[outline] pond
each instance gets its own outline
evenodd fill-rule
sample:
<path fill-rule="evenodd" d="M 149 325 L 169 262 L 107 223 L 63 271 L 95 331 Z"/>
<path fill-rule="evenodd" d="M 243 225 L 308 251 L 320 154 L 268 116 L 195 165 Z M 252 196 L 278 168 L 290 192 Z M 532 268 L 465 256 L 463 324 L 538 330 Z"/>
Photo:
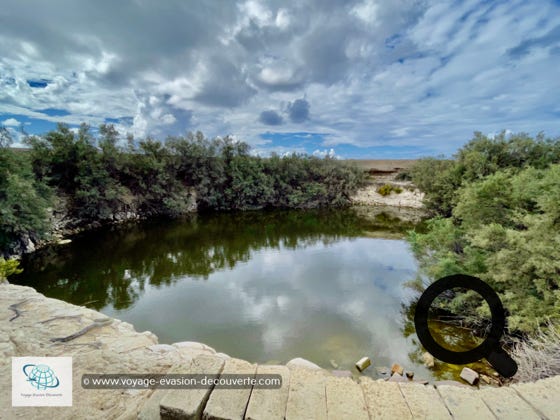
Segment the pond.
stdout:
<path fill-rule="evenodd" d="M 138 331 L 153 331 L 162 343 L 185 341 L 199 341 L 229 355 L 260 363 L 284 363 L 295 357 L 304 357 L 325 368 L 352 369 L 355 362 L 367 354 L 376 366 L 389 366 L 396 361 L 422 378 L 456 377 L 456 371 L 444 368 L 429 372 L 420 361 L 421 352 L 411 322 L 410 301 L 418 296 L 404 284 L 417 276 L 418 266 L 402 234 L 415 226 L 384 212 L 347 209 L 332 211 L 290 211 L 256 212 L 197 215 L 184 220 L 147 222 L 103 229 L 80 235 L 67 245 L 46 248 L 23 259 L 24 273 L 11 279 L 13 283 L 32 286 L 45 295 L 93 308 L 107 315 L 132 323 Z M 375 377 L 377 369 L 369 368 L 366 373 Z"/>

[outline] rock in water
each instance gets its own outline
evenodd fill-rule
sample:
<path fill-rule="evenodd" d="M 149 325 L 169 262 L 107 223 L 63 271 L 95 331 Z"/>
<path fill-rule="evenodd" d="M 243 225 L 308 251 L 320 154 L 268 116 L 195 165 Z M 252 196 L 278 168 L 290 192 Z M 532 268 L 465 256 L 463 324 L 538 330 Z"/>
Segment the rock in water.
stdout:
<path fill-rule="evenodd" d="M 407 371 L 406 373 L 406 377 L 411 380 L 414 378 L 414 372 L 410 371 Z"/>
<path fill-rule="evenodd" d="M 435 360 L 433 356 L 429 353 L 428 352 L 424 352 L 422 356 L 423 362 L 424 360 L 424 365 L 429 368 L 433 368 L 435 365 Z"/>
<path fill-rule="evenodd" d="M 466 368 L 463 368 L 461 372 L 460 377 L 467 382 L 472 385 L 474 385 L 478 382 L 479 378 L 479 374 L 475 371 L 469 368 L 465 367 Z"/>
<path fill-rule="evenodd" d="M 364 357 L 357 361 L 355 365 L 357 369 L 361 372 L 371 365 L 371 361 L 368 357 Z"/>
<path fill-rule="evenodd" d="M 400 376 L 402 376 L 404 371 L 403 367 L 396 363 L 394 363 L 391 368 L 391 372 L 392 374 L 396 373 Z"/>
<path fill-rule="evenodd" d="M 336 362 L 336 361 L 332 359 L 330 360 L 329 361 L 331 365 L 334 369 L 338 369 L 339 367 L 339 366 Z"/>

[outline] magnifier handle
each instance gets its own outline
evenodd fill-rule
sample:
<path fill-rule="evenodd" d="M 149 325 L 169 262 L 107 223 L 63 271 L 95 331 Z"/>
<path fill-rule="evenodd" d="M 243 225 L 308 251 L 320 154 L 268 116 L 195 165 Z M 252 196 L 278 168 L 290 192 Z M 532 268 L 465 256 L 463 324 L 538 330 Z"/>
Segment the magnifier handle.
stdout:
<path fill-rule="evenodd" d="M 505 377 L 510 377 L 514 376 L 518 369 L 517 363 L 501 348 L 497 348 L 490 353 L 486 358 L 487 360 L 497 372 L 501 375 Z"/>

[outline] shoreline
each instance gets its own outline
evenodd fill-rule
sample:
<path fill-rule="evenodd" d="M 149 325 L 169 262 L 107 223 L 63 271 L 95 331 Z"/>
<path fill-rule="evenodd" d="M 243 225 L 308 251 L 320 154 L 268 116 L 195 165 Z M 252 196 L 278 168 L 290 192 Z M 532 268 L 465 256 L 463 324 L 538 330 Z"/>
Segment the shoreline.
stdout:
<path fill-rule="evenodd" d="M 220 365 L 217 375 L 228 372 L 239 373 L 232 368 L 241 366 L 241 371 L 280 373 L 283 377 L 282 388 L 274 395 L 279 396 L 275 413 L 281 416 L 291 412 L 290 418 L 305 418 L 310 410 L 319 408 L 327 413 L 336 412 L 343 406 L 351 412 L 370 413 L 377 409 L 389 410 L 393 406 L 418 414 L 424 409 L 431 410 L 436 406 L 445 413 L 458 409 L 446 395 L 452 394 L 461 398 L 482 400 L 491 408 L 505 398 L 509 405 L 522 404 L 534 412 L 553 413 L 555 409 L 551 392 L 560 388 L 560 377 L 553 377 L 532 383 L 516 384 L 499 388 L 474 389 L 443 383 L 428 385 L 408 381 L 396 383 L 362 377 L 357 381 L 323 369 L 308 361 L 299 358 L 293 359 L 285 365 L 258 365 L 220 353 L 205 344 L 187 341 L 171 344 L 159 344 L 158 337 L 149 331 L 137 332 L 132 325 L 114 318 L 109 318 L 96 311 L 59 300 L 46 297 L 30 287 L 2 283 L 0 287 L 0 355 L 0 386 L 4 392 L 0 392 L 0 416 L 10 417 L 16 413 L 36 416 L 53 414 L 48 407 L 33 407 L 12 408 L 10 402 L 10 358 L 21 356 L 71 356 L 73 360 L 73 406 L 57 410 L 57 418 L 78 418 L 94 416 L 108 418 L 156 418 L 171 402 L 173 393 L 186 398 L 196 394 L 181 390 L 125 389 L 121 390 L 95 389 L 83 389 L 80 378 L 86 373 L 115 373 L 115 366 L 122 373 L 139 373 L 162 374 L 170 372 L 192 372 L 192 366 L 202 362 Z M 249 418 L 266 418 L 270 406 L 256 397 L 261 391 L 246 392 L 242 416 Z M 222 392 L 210 389 L 207 393 L 220 394 L 222 409 L 233 409 L 238 394 L 232 391 Z M 73 335 L 96 322 L 100 325 L 67 342 L 53 342 L 53 338 Z M 211 397 L 197 401 L 197 408 L 207 413 L 217 409 Z M 328 393 L 339 402 L 333 406 L 329 405 Z M 372 392 L 376 395 L 385 395 L 384 400 L 367 396 Z M 322 389 L 323 398 L 315 399 L 318 389 Z M 400 389 L 398 396 L 388 397 L 396 389 Z M 238 417 L 228 411 L 224 418 Z M 21 313 L 16 317 L 14 308 Z"/>

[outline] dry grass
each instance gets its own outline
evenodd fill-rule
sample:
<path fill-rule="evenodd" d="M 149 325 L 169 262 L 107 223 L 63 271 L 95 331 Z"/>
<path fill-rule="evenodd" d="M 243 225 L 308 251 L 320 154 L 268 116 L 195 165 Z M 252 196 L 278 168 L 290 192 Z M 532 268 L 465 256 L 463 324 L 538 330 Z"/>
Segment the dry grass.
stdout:
<path fill-rule="evenodd" d="M 512 353 L 512 357 L 516 360 L 519 369 L 514 379 L 520 382 L 525 382 L 534 381 L 557 375 L 560 375 L 560 326 L 554 325 L 550 323 L 545 329 L 540 329 L 536 335 L 526 340 L 517 342 Z"/>

